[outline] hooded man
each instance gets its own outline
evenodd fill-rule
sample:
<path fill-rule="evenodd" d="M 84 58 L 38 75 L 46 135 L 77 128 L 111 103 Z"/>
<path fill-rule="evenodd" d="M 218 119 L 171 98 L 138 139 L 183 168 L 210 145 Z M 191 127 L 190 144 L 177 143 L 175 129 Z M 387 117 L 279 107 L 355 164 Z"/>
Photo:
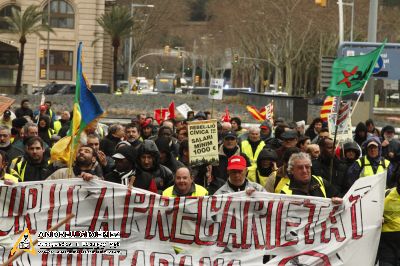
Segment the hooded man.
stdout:
<path fill-rule="evenodd" d="M 141 178 L 136 178 L 135 164 L 136 156 L 136 151 L 132 146 L 125 145 L 117 148 L 116 152 L 112 157 L 115 161 L 115 169 L 109 173 L 105 176 L 105 180 L 116 183 L 123 184 L 127 186 L 132 182 L 132 186 L 135 187 L 157 193 L 157 188 L 154 180 L 150 176 L 146 176 L 142 175 Z"/>
<path fill-rule="evenodd" d="M 170 138 L 169 147 L 170 145 L 170 151 L 174 157 L 178 157 L 179 145 L 178 141 L 174 136 L 174 130 L 169 126 L 161 126 L 158 131 L 157 135 L 155 135 L 147 139 L 154 141 L 159 138 L 161 137 L 165 137 Z M 171 121 L 166 121 L 169 122 Z M 174 170 L 173 173 L 175 172 Z"/>
<path fill-rule="evenodd" d="M 155 140 L 155 144 L 156 144 L 160 154 L 160 163 L 170 169 L 172 173 L 175 173 L 177 169 L 185 165 L 182 164 L 182 163 L 177 160 L 172 152 L 171 146 L 172 142 L 172 141 L 171 137 L 164 136 L 160 136 Z"/>
<path fill-rule="evenodd" d="M 390 161 L 395 164 L 396 163 L 400 160 L 400 141 L 397 139 L 395 139 L 395 130 L 393 126 L 389 125 L 386 126 L 381 129 L 382 147 L 382 156 L 389 160 Z"/>
<path fill-rule="evenodd" d="M 283 142 L 282 138 L 282 134 L 287 130 L 289 130 L 289 128 L 287 124 L 281 123 L 275 128 L 274 133 L 274 137 L 270 138 L 265 140 L 266 147 L 276 150 L 280 148 L 281 147 Z"/>
<path fill-rule="evenodd" d="M 321 151 L 320 155 L 317 159 L 312 161 L 312 166 L 311 171 L 313 175 L 320 176 L 325 179 L 329 181 L 331 180 L 332 185 L 334 185 L 337 191 L 344 194 L 346 190 L 346 185 L 345 178 L 347 169 L 344 163 L 335 156 L 334 151 L 333 140 L 329 138 L 323 138 L 318 143 Z M 331 160 L 333 160 L 332 177 L 331 174 Z"/>
<path fill-rule="evenodd" d="M 28 99 L 23 99 L 21 102 L 21 107 L 16 110 L 15 113 L 15 114 L 17 118 L 21 118 L 27 116 L 33 119 L 33 112 L 31 108 L 30 109 L 30 104 Z"/>
<path fill-rule="evenodd" d="M 253 166 L 248 169 L 247 179 L 253 182 L 256 182 L 261 185 L 269 192 L 274 193 L 274 187 L 278 168 L 276 164 L 278 158 L 276 153 L 273 149 L 264 148 L 260 153 L 257 159 L 257 166 L 255 167 Z"/>
<path fill-rule="evenodd" d="M 343 160 L 348 167 L 350 167 L 356 160 L 360 158 L 361 153 L 361 149 L 356 142 L 351 141 L 343 144 Z"/>
<path fill-rule="evenodd" d="M 156 182 L 157 188 L 159 194 L 168 187 L 173 184 L 174 177 L 172 172 L 165 166 L 160 164 L 160 154 L 158 149 L 156 145 L 153 141 L 149 140 L 144 140 L 142 144 L 138 147 L 138 155 L 136 161 L 137 169 L 136 173 L 137 173 L 136 177 L 140 179 L 143 172 L 149 173 Z"/>
<path fill-rule="evenodd" d="M 347 171 L 347 177 L 348 187 L 351 187 L 354 182 L 359 178 L 373 175 L 384 172 L 387 169 L 386 187 L 393 187 L 394 183 L 392 179 L 393 171 L 393 165 L 387 160 L 382 156 L 382 147 L 379 138 L 375 136 L 371 136 L 364 142 L 363 147 L 366 151 L 366 155 L 363 156 L 355 162 L 353 164 Z"/>
<path fill-rule="evenodd" d="M 41 115 L 39 118 L 38 127 L 38 134 L 46 144 L 50 147 L 52 146 L 52 137 L 54 133 L 54 131 L 51 127 L 51 121 L 49 116 L 45 115 Z"/>

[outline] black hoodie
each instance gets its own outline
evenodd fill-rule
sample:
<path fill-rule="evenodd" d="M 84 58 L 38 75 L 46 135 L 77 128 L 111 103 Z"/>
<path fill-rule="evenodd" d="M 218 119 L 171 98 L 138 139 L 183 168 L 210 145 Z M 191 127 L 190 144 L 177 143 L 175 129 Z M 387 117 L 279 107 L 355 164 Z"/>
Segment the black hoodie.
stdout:
<path fill-rule="evenodd" d="M 364 123 L 360 122 L 361 123 L 358 123 L 355 130 L 354 140 L 361 148 L 362 146 L 362 145 L 366 140 L 368 135 L 367 131 L 368 133 L 367 127 Z M 358 134 L 361 132 L 365 132 L 365 136 L 363 137 Z"/>
<path fill-rule="evenodd" d="M 38 132 L 39 137 L 50 147 L 52 146 L 51 136 L 49 134 L 50 126 L 51 124 L 50 117 L 46 115 L 42 115 L 39 119 Z M 45 121 L 46 125 L 45 127 L 41 127 L 40 125 L 40 121 L 43 121 L 41 120 Z"/>
<path fill-rule="evenodd" d="M 171 146 L 170 146 L 172 141 L 169 137 L 159 136 L 155 141 L 157 147 L 159 151 L 160 152 L 164 152 L 166 155 L 166 160 L 167 161 L 163 162 L 163 165 L 170 169 L 172 173 L 175 173 L 178 168 L 184 166 L 181 162 L 177 161 L 171 150 Z"/>
<path fill-rule="evenodd" d="M 159 163 L 160 159 L 160 155 L 158 149 L 156 145 L 153 141 L 149 140 L 144 140 L 138 149 L 138 154 L 136 162 L 137 166 L 137 178 L 140 178 L 142 173 L 145 172 L 149 173 L 156 182 L 158 193 L 161 194 L 163 190 L 172 185 L 173 185 L 173 181 L 174 177 L 173 173 L 165 166 Z M 140 159 L 143 154 L 148 154 L 152 156 L 153 160 L 153 166 L 149 169 L 144 169 L 141 164 Z"/>

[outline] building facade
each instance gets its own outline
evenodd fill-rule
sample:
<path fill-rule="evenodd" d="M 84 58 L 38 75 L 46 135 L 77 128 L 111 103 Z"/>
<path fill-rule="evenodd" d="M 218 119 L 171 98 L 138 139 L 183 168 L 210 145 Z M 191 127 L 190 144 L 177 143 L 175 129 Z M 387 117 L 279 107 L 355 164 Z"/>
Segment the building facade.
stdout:
<path fill-rule="evenodd" d="M 90 83 L 110 83 L 112 74 L 112 52 L 109 38 L 104 38 L 103 30 L 95 20 L 105 12 L 108 1 L 103 0 L 0 0 L 0 16 L 10 16 L 13 8 L 18 8 L 23 12 L 30 5 L 37 5 L 44 11 L 44 21 L 47 21 L 48 6 L 50 2 L 50 25 L 55 32 L 50 34 L 50 39 L 47 38 L 47 32 L 42 32 L 43 40 L 35 35 L 28 35 L 25 50 L 22 84 L 27 88 L 42 86 L 48 82 L 67 83 L 75 83 L 76 67 L 76 55 L 78 43 L 82 42 L 84 46 L 83 51 L 83 69 Z M 0 34 L 0 87 L 4 93 L 7 88 L 14 88 L 17 74 L 19 45 L 18 36 L 10 34 Z M 47 74 L 47 58 L 48 46 L 50 51 L 49 66 L 50 70 Z M 5 23 L 0 23 L 0 28 L 8 27 Z"/>

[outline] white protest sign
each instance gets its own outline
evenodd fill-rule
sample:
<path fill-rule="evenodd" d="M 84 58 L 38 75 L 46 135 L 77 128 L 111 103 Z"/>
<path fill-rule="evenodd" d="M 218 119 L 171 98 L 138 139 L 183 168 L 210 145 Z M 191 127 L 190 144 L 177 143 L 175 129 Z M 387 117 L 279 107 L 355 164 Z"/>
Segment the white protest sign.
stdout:
<path fill-rule="evenodd" d="M 192 109 L 185 103 L 183 104 L 182 104 L 176 107 L 176 108 L 181 115 L 186 119 L 187 119 L 187 112 L 192 111 Z"/>
<path fill-rule="evenodd" d="M 224 79 L 211 79 L 210 82 L 210 86 L 209 91 L 208 98 L 216 100 L 222 100 L 223 96 L 223 93 Z"/>
<path fill-rule="evenodd" d="M 134 266 L 177 265 L 191 266 L 212 265 L 374 265 L 379 239 L 382 219 L 386 173 L 358 179 L 343 199 L 343 205 L 333 205 L 330 199 L 301 196 L 293 196 L 263 192 L 254 192 L 251 197 L 242 192 L 206 197 L 169 198 L 139 189 L 130 189 L 121 185 L 98 180 L 87 182 L 77 179 L 19 183 L 13 186 L 0 186 L 0 262 L 4 263 L 26 227 L 34 241 L 40 236 L 48 237 L 59 235 L 51 240 L 52 248 L 48 249 L 42 245 L 35 246 L 37 255 L 25 253 L 15 261 L 14 265 L 76 265 L 130 265 Z M 70 213 L 77 215 L 51 235 L 48 230 Z M 95 249 L 95 254 L 86 254 L 95 246 L 107 246 Z M 81 254 L 66 254 L 80 249 Z M 276 256 L 268 262 L 268 255 Z M 79 243 L 73 235 L 79 235 Z M 42 254 L 46 252 L 65 254 Z M 39 243 L 47 243 L 43 238 Z"/>
<path fill-rule="evenodd" d="M 217 120 L 213 119 L 214 120 L 193 121 L 188 123 L 188 132 L 189 154 L 189 161 L 191 166 L 205 164 L 218 164 L 219 159 L 218 154 L 218 141 L 217 124 Z"/>
<path fill-rule="evenodd" d="M 348 141 L 353 141 L 352 129 L 351 120 L 351 116 L 347 116 L 347 117 L 338 127 L 336 139 L 338 144 L 347 142 Z M 329 134 L 331 139 L 334 139 L 335 129 L 336 118 L 337 114 L 336 113 L 332 113 L 328 115 L 328 124 Z"/>

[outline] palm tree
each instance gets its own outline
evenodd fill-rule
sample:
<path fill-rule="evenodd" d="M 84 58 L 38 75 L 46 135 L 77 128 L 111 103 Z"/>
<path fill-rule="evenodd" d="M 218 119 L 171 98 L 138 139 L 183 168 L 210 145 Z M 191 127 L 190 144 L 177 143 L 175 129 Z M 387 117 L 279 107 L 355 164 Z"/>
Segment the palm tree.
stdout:
<path fill-rule="evenodd" d="M 121 44 L 121 40 L 131 35 L 132 28 L 134 24 L 134 21 L 128 9 L 118 6 L 113 6 L 111 10 L 106 12 L 100 17 L 96 20 L 103 29 L 106 34 L 110 35 L 112 43 L 113 49 L 113 90 L 116 90 L 117 86 L 117 71 L 118 49 Z"/>
<path fill-rule="evenodd" d="M 3 30 L 3 32 L 15 34 L 19 37 L 20 48 L 18 60 L 18 68 L 16 84 L 16 94 L 20 93 L 22 77 L 23 66 L 24 60 L 24 53 L 25 45 L 27 41 L 27 35 L 34 34 L 38 36 L 42 39 L 45 38 L 41 35 L 41 31 L 46 31 L 55 32 L 47 25 L 42 23 L 43 16 L 43 12 L 39 8 L 41 7 L 34 5 L 29 5 L 23 13 L 19 10 L 15 8 L 12 11 L 12 15 L 9 17 L 4 17 L 3 19 L 8 25 L 7 29 Z"/>

